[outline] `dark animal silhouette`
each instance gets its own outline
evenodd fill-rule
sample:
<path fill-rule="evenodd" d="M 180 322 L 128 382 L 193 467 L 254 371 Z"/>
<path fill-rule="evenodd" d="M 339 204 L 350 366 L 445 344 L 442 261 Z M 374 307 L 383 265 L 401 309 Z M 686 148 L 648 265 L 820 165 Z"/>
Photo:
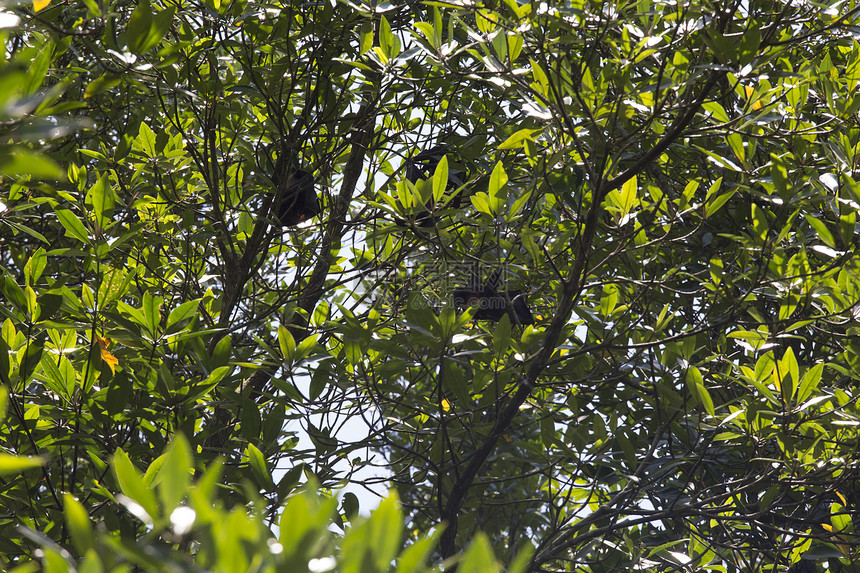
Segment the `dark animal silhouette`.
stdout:
<path fill-rule="evenodd" d="M 497 269 L 483 285 L 479 285 L 474 276 L 471 286 L 454 288 L 453 293 L 454 304 L 457 309 L 463 310 L 471 306 L 478 306 L 473 319 L 497 322 L 507 313 L 512 323 L 523 325 L 535 324 L 525 296 L 520 290 L 497 292 L 500 273 Z"/>
<path fill-rule="evenodd" d="M 283 195 L 276 214 L 278 220 L 282 226 L 293 226 L 306 221 L 321 212 L 317 196 L 314 189 L 314 179 L 310 174 L 302 170 L 295 170 L 287 173 Z M 273 180 L 279 188 L 281 183 L 281 178 L 276 176 Z"/>
<path fill-rule="evenodd" d="M 448 147 L 444 145 L 438 145 L 417 155 L 405 161 L 405 178 L 415 185 L 420 179 L 431 179 L 439 163 L 448 151 Z M 436 225 L 437 219 L 432 213 L 435 209 L 435 201 L 431 198 L 424 210 L 415 214 L 413 220 L 414 224 L 419 227 L 432 227 Z M 448 182 L 446 186 L 447 191 L 455 190 L 462 184 L 458 171 L 449 168 Z M 457 210 L 460 206 L 460 194 L 453 197 L 447 205 Z M 406 222 L 400 219 L 394 220 L 398 225 L 406 226 Z"/>

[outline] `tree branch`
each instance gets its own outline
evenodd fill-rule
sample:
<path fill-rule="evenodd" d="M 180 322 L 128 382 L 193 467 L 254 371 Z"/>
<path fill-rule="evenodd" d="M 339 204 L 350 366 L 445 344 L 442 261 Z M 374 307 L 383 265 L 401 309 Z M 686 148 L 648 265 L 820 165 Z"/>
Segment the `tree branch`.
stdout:
<path fill-rule="evenodd" d="M 534 388 L 536 380 L 545 367 L 555 348 L 565 326 L 569 321 L 575 302 L 579 296 L 587 266 L 588 254 L 596 234 L 602 201 L 610 191 L 618 188 L 656 159 L 675 141 L 679 138 L 692 121 L 706 98 L 725 71 L 713 70 L 696 98 L 687 107 L 686 111 L 677 118 L 664 137 L 651 149 L 640 157 L 635 164 L 608 182 L 598 184 L 591 206 L 587 214 L 585 227 L 579 238 L 578 255 L 564 285 L 562 296 L 558 308 L 550 325 L 546 330 L 544 342 L 538 354 L 533 360 L 515 392 L 499 410 L 499 414 L 486 438 L 471 457 L 462 473 L 453 486 L 441 516 L 448 524 L 440 539 L 440 547 L 443 557 L 450 557 L 456 553 L 457 517 L 468 492 L 472 486 L 475 478 L 502 435 L 507 432 L 513 419 Z"/>

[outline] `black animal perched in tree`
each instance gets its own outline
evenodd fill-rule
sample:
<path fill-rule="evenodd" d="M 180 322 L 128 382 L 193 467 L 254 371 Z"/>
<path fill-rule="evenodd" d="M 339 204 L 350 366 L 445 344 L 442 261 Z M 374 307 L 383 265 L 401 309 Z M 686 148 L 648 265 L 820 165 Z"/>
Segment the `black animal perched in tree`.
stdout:
<path fill-rule="evenodd" d="M 317 196 L 314 189 L 314 179 L 310 174 L 302 170 L 298 170 L 288 173 L 286 180 L 286 186 L 277 213 L 278 221 L 284 226 L 293 226 L 308 220 L 321 212 Z"/>
<path fill-rule="evenodd" d="M 453 290 L 453 296 L 455 307 L 462 311 L 470 306 L 478 306 L 473 319 L 497 322 L 507 313 L 512 323 L 523 325 L 535 324 L 525 296 L 520 290 L 498 292 L 498 285 L 501 271 L 495 270 L 483 285 L 479 284 L 478 276 L 474 275 L 470 285 L 466 287 L 458 287 Z"/>
<path fill-rule="evenodd" d="M 314 187 L 314 179 L 311 174 L 288 164 L 286 152 L 279 153 L 274 165 L 273 174 L 271 178 L 277 190 L 282 190 L 281 200 L 274 212 L 277 219 L 282 226 L 293 226 L 308 220 L 321 212 L 319 202 Z"/>
<path fill-rule="evenodd" d="M 419 180 L 432 178 L 439 163 L 449 150 L 446 145 L 438 145 L 424 151 L 405 161 L 405 178 L 415 185 Z M 434 199 L 432 197 L 424 210 L 415 214 L 413 221 L 416 226 L 425 228 L 436 226 L 437 219 L 432 213 L 436 208 Z M 461 173 L 455 169 L 449 167 L 446 191 L 452 191 L 458 189 L 462 184 L 460 177 Z M 460 194 L 451 198 L 448 206 L 455 209 L 460 208 Z M 398 225 L 407 226 L 406 222 L 400 219 L 394 219 Z"/>

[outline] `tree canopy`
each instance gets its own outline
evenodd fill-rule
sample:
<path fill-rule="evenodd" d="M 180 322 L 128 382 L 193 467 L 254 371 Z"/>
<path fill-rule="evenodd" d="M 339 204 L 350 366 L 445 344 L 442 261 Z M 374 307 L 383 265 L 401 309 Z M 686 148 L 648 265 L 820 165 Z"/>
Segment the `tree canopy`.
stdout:
<path fill-rule="evenodd" d="M 5 406 L 0 444 L 0 564 L 21 570 L 406 571 L 854 571 L 860 540 L 853 531 L 860 504 L 860 305 L 860 127 L 858 7 L 853 1 L 572 0 L 564 3 L 513 0 L 389 1 L 130 0 L 66 2 L 7 3 L 0 12 L 0 274 L 0 376 Z M 372 513 L 371 498 L 393 489 Z"/>

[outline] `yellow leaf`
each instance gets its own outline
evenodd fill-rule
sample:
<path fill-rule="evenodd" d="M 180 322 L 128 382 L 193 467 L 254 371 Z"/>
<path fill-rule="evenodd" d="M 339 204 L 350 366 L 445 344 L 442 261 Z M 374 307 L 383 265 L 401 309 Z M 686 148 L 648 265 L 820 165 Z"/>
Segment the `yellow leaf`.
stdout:
<path fill-rule="evenodd" d="M 50 4 L 50 0 L 34 0 L 33 4 L 34 10 L 34 12 L 38 12 L 45 8 Z"/>
<path fill-rule="evenodd" d="M 441 403 L 442 409 L 446 412 L 450 411 L 451 407 L 451 406 L 450 402 L 446 399 L 444 397 Z"/>
<path fill-rule="evenodd" d="M 118 359 L 113 356 L 107 349 L 111 341 L 109 338 L 103 338 L 96 335 L 100 348 L 100 355 L 102 359 L 111 369 L 115 375 L 115 366 L 118 365 Z"/>
<path fill-rule="evenodd" d="M 755 91 L 754 87 L 748 86 L 744 86 L 745 93 L 747 98 L 750 99 L 754 95 Z M 754 111 L 762 108 L 761 100 L 757 100 L 752 104 L 752 108 Z"/>
<path fill-rule="evenodd" d="M 834 537 L 836 541 L 835 545 L 841 553 L 847 557 L 851 557 L 851 547 L 844 544 L 838 542 L 846 540 L 845 536 L 841 535 L 836 535 L 832 537 Z M 829 532 L 833 533 L 834 529 L 830 524 L 824 524 L 824 523 L 820 525 Z M 838 492 L 836 492 L 839 497 L 844 501 L 844 497 Z"/>

